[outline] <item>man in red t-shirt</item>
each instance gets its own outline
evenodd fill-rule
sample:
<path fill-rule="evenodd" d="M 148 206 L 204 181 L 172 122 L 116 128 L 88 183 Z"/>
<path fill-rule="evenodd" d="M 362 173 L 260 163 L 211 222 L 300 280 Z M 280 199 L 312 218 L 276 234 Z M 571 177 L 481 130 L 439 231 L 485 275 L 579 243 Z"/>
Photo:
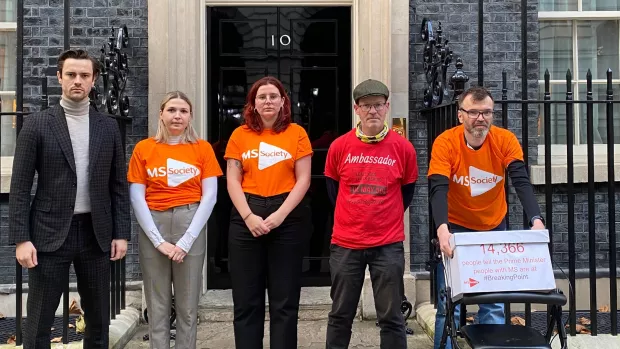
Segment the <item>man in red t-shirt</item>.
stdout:
<path fill-rule="evenodd" d="M 386 116 L 389 109 L 389 90 L 382 82 L 369 79 L 359 84 L 353 91 L 354 109 L 360 120 L 356 128 L 336 139 L 328 150 L 325 172 L 329 197 L 335 207 L 335 214 L 330 257 L 332 311 L 329 315 L 325 348 L 348 348 L 352 325 L 356 312 L 362 288 L 366 266 L 369 266 L 381 338 L 381 348 L 399 349 L 407 346 L 404 320 L 400 308 L 404 295 L 403 279 L 404 269 L 404 212 L 412 199 L 418 174 L 416 155 L 413 145 L 404 138 L 390 130 L 386 122 Z"/>

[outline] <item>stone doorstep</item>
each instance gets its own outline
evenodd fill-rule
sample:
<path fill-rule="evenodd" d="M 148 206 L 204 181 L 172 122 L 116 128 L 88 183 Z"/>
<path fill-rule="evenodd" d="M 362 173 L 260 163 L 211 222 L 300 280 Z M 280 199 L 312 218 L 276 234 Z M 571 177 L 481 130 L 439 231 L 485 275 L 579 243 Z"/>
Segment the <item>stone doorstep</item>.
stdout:
<path fill-rule="evenodd" d="M 226 322 L 233 320 L 233 313 L 232 290 L 209 290 L 200 300 L 198 313 L 201 321 Z M 301 291 L 299 320 L 326 320 L 332 304 L 330 293 L 330 287 L 303 287 Z M 376 319 L 375 303 L 369 274 L 366 273 L 356 316 L 364 320 L 372 320 Z M 415 278 L 409 274 L 404 274 L 405 292 L 409 302 L 415 305 L 416 301 L 415 286 Z M 266 295 L 266 310 L 268 309 L 268 299 Z M 415 315 L 415 308 L 411 315 L 412 319 Z M 266 311 L 266 320 L 269 318 L 268 311 Z"/>
<path fill-rule="evenodd" d="M 120 349 L 125 347 L 133 337 L 139 324 L 140 318 L 140 313 L 136 308 L 126 307 L 113 321 L 112 319 L 109 328 L 109 349 Z M 81 349 L 84 343 L 80 342 L 72 342 L 66 345 L 59 343 L 55 343 L 50 346 L 54 349 L 59 348 Z M 0 345 L 0 349 L 17 348 L 22 348 L 23 346 L 16 347 L 15 345 L 3 344 Z"/>
<path fill-rule="evenodd" d="M 198 315 L 201 321 L 212 322 L 229 322 L 233 321 L 233 311 L 232 290 L 210 290 L 202 296 L 199 304 Z M 300 304 L 299 319 L 303 321 L 323 320 L 328 318 L 328 314 L 331 309 L 330 287 L 303 287 L 301 291 Z M 269 319 L 268 306 L 268 296 L 266 295 L 265 299 L 266 319 Z M 361 306 L 359 306 L 357 316 L 361 316 Z"/>
<path fill-rule="evenodd" d="M 584 334 L 579 334 L 574 337 L 568 336 L 567 346 L 572 349 L 577 349 L 581 348 L 586 349 L 590 349 L 594 348 L 599 349 L 616 349 L 620 348 L 620 336 L 614 336 L 606 334 L 595 336 Z M 433 305 L 427 302 L 425 302 L 416 307 L 416 319 L 419 324 L 431 339 L 434 338 L 435 326 L 435 317 L 436 311 Z M 560 341 L 556 338 L 552 343 L 552 349 L 560 349 Z"/>

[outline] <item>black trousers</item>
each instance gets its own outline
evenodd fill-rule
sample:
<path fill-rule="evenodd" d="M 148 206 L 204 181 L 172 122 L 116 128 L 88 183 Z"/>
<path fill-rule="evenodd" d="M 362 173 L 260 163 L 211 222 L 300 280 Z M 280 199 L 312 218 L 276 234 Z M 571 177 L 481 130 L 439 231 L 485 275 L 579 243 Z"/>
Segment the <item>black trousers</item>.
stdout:
<path fill-rule="evenodd" d="M 259 349 L 263 347 L 265 312 L 265 289 L 268 288 L 270 324 L 270 349 L 297 349 L 297 329 L 303 253 L 308 241 L 309 231 L 308 227 L 309 207 L 304 199 L 287 217 L 279 227 L 260 237 L 254 237 L 237 211 L 233 206 L 229 234 L 229 258 L 234 308 L 234 328 L 236 349 Z M 246 198 L 253 213 L 265 219 L 279 208 L 287 195 L 265 198 L 246 194 Z"/>
<path fill-rule="evenodd" d="M 404 318 L 400 309 L 404 294 L 403 280 L 404 268 L 404 248 L 402 242 L 366 249 L 349 249 L 332 244 L 330 258 L 332 310 L 329 315 L 326 337 L 326 349 L 344 349 L 348 348 L 352 332 L 352 326 L 357 309 L 363 285 L 365 270 L 368 264 L 371 279 L 377 317 L 380 328 L 380 349 L 403 349 L 407 347 Z"/>
<path fill-rule="evenodd" d="M 109 341 L 110 281 L 110 255 L 101 250 L 95 237 L 90 214 L 82 214 L 74 216 L 67 238 L 61 247 L 53 252 L 37 252 L 38 265 L 28 270 L 28 283 L 29 287 L 23 347 L 27 349 L 51 348 L 50 338 L 52 326 L 62 293 L 69 281 L 69 268 L 73 262 L 77 280 L 77 285 L 86 326 L 83 343 L 83 348 L 108 348 Z"/>

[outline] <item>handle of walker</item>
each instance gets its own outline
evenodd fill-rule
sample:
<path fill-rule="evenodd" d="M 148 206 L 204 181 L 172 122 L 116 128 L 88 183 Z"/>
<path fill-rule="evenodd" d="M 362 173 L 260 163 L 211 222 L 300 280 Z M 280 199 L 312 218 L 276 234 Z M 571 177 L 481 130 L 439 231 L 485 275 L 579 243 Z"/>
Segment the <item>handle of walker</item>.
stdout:
<path fill-rule="evenodd" d="M 431 240 L 431 244 L 432 248 L 431 247 L 432 256 L 426 263 L 426 268 L 424 268 L 428 271 L 434 270 L 437 266 L 442 260 L 442 256 L 441 251 L 439 245 L 439 241 L 436 237 Z"/>

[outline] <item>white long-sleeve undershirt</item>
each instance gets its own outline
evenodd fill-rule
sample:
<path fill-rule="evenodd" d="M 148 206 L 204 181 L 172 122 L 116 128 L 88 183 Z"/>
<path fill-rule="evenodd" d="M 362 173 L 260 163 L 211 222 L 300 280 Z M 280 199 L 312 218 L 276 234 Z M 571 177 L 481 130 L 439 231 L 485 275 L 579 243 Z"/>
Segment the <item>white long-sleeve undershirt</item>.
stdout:
<path fill-rule="evenodd" d="M 202 180 L 202 196 L 198 207 L 186 232 L 176 244 L 187 253 L 201 232 L 212 212 L 217 198 L 217 181 L 216 177 L 209 177 Z M 164 242 L 165 242 L 154 221 L 145 199 L 146 188 L 145 184 L 131 183 L 129 187 L 130 197 L 131 203 L 139 225 L 156 248 Z"/>

